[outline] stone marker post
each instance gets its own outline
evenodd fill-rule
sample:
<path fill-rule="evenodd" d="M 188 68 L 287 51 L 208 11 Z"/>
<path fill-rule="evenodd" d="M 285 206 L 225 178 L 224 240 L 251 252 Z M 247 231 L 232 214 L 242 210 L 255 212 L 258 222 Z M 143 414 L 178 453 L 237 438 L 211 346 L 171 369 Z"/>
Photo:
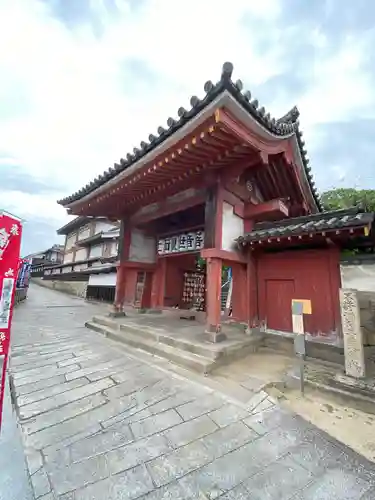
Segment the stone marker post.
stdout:
<path fill-rule="evenodd" d="M 361 378 L 365 377 L 364 335 L 360 323 L 360 311 L 357 294 L 357 291 L 353 289 L 340 289 L 340 304 L 344 345 L 345 367 L 346 375 L 357 378 Z"/>

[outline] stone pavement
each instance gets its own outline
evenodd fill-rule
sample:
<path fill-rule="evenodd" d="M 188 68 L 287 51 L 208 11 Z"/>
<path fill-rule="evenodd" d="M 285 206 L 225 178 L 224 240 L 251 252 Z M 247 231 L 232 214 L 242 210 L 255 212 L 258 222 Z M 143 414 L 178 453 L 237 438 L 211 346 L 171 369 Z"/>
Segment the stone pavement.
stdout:
<path fill-rule="evenodd" d="M 84 328 L 82 324 L 101 308 L 50 290 L 32 285 L 27 303 L 20 306 L 16 312 L 13 329 L 11 373 L 18 414 L 21 421 L 27 459 L 36 498 L 46 500 L 107 500 L 142 499 L 146 500 L 211 499 L 232 500 L 239 499 L 280 500 L 375 499 L 375 469 L 373 465 L 308 423 L 282 409 L 263 391 L 256 392 L 246 405 L 238 405 L 213 390 L 146 362 L 137 353 Z"/>
<path fill-rule="evenodd" d="M 17 425 L 17 418 L 12 408 L 9 387 L 9 385 L 6 381 L 2 421 L 2 426 L 0 436 L 0 500 L 32 500 L 33 497 L 31 485 L 27 471 L 27 467 L 22 445 L 19 427 Z"/>

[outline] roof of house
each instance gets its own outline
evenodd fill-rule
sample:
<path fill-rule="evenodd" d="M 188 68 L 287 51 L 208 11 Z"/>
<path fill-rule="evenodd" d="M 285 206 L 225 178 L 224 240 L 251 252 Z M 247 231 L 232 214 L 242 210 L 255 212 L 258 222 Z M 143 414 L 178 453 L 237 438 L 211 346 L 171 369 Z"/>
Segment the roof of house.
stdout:
<path fill-rule="evenodd" d="M 77 228 L 82 226 L 86 224 L 90 219 L 89 217 L 79 216 L 70 221 L 66 224 L 57 230 L 57 234 L 62 235 L 67 234 Z"/>
<path fill-rule="evenodd" d="M 63 226 L 57 230 L 57 234 L 61 235 L 65 235 L 74 230 L 78 228 L 83 226 L 89 222 L 93 220 L 108 220 L 104 217 L 94 217 L 78 216 L 73 219 Z"/>
<path fill-rule="evenodd" d="M 86 196 L 136 163 L 161 144 L 195 117 L 221 94 L 228 92 L 243 109 L 248 113 L 262 126 L 272 134 L 283 138 L 295 134 L 298 143 L 303 165 L 309 185 L 318 209 L 321 210 L 321 204 L 312 177 L 307 154 L 298 121 L 299 111 L 295 106 L 286 114 L 278 119 L 273 118 L 259 103 L 257 99 L 253 99 L 250 91 L 243 91 L 242 80 L 232 81 L 233 64 L 227 61 L 223 66 L 220 80 L 215 84 L 208 80 L 204 86 L 205 95 L 202 100 L 193 95 L 190 100 L 191 107 L 189 111 L 181 107 L 177 111 L 178 119 L 168 118 L 167 123 L 168 127 L 158 126 L 157 135 L 150 134 L 147 141 L 141 141 L 139 148 L 134 148 L 132 153 L 129 153 L 117 163 L 78 191 L 71 195 L 58 201 L 58 203 L 64 206 L 79 200 Z"/>
<path fill-rule="evenodd" d="M 365 212 L 359 207 L 353 207 L 355 208 L 324 212 L 311 215 L 297 217 L 271 222 L 264 222 L 256 223 L 252 231 L 240 237 L 235 240 L 240 244 L 244 245 L 251 242 L 260 241 L 272 238 L 278 238 L 288 236 L 298 236 L 304 234 L 320 233 L 327 231 L 360 227 L 364 227 L 373 223 L 375 214 L 372 212 Z"/>
<path fill-rule="evenodd" d="M 101 231 L 93 235 L 78 241 L 77 241 L 76 245 L 81 246 L 88 246 L 94 243 L 97 243 L 103 240 L 109 239 L 112 240 L 119 238 L 120 233 L 120 229 L 116 227 L 106 231 Z"/>

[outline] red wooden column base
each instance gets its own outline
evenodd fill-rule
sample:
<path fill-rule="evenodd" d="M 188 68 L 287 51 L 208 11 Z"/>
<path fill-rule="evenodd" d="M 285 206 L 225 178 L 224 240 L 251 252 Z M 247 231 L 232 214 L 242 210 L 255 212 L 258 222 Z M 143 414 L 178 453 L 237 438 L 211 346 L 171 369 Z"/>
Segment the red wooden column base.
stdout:
<path fill-rule="evenodd" d="M 126 272 L 126 268 L 124 264 L 120 264 L 117 269 L 115 299 L 110 316 L 117 317 L 126 316 L 124 309 L 125 297 L 125 286 Z"/>
<path fill-rule="evenodd" d="M 221 282 L 222 260 L 218 258 L 208 258 L 206 270 L 207 274 L 206 279 L 206 311 L 207 315 L 206 332 L 208 334 L 210 342 L 219 342 L 226 339 L 226 335 L 221 332 Z"/>

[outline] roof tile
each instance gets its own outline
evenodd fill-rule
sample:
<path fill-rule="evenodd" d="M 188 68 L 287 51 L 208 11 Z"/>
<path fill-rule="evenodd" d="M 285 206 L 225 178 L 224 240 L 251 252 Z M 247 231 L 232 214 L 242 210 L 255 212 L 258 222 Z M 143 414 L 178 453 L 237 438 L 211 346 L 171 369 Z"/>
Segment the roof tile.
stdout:
<path fill-rule="evenodd" d="M 268 222 L 256 223 L 252 231 L 240 237 L 235 240 L 241 245 L 266 239 L 291 235 L 300 235 L 313 232 L 318 232 L 347 228 L 364 227 L 374 222 L 374 212 L 363 212 L 360 208 L 356 208 L 340 210 L 293 218 L 285 219 L 275 222 Z"/>
<path fill-rule="evenodd" d="M 129 167 L 169 137 L 194 117 L 205 107 L 224 91 L 228 91 L 244 109 L 273 134 L 283 136 L 295 133 L 299 146 L 304 167 L 313 197 L 319 210 L 321 210 L 321 203 L 311 176 L 311 169 L 307 166 L 309 162 L 302 138 L 302 133 L 299 129 L 299 112 L 296 106 L 279 119 L 272 118 L 263 106 L 258 111 L 259 103 L 257 99 L 251 100 L 251 91 L 242 92 L 243 84 L 239 79 L 234 84 L 232 80 L 233 66 L 231 62 L 224 62 L 222 69 L 221 79 L 214 85 L 211 81 L 207 81 L 204 86 L 205 95 L 202 100 L 193 95 L 190 100 L 191 110 L 186 110 L 181 106 L 177 112 L 179 119 L 167 118 L 168 130 L 160 125 L 157 130 L 159 136 L 149 135 L 149 143 L 141 141 L 141 149 L 134 147 L 133 154 L 127 153 L 126 160 L 121 159 L 119 164 L 115 164 L 115 168 L 110 168 L 100 176 L 72 195 L 57 201 L 64 206 L 79 200 L 110 180 Z"/>

